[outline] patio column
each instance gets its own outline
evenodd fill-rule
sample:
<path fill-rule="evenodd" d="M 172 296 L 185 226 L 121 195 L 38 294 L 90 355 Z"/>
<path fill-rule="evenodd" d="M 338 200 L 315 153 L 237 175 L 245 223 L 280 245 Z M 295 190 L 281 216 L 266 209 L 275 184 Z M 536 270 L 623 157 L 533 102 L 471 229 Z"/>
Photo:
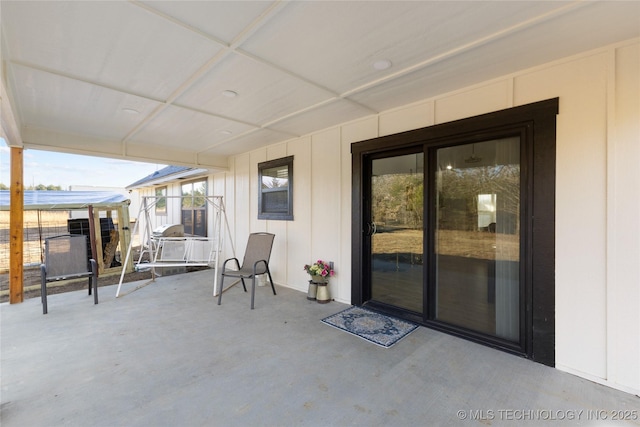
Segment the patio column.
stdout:
<path fill-rule="evenodd" d="M 10 304 L 19 303 L 23 303 L 23 245 L 24 233 L 23 229 L 24 221 L 23 217 L 24 213 L 23 159 L 23 147 L 11 147 L 11 156 L 10 215 Z"/>

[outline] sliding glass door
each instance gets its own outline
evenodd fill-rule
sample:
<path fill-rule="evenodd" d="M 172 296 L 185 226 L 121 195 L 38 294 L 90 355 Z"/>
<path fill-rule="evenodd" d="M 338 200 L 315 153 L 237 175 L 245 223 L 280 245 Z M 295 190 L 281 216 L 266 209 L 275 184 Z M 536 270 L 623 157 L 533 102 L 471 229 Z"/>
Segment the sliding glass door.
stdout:
<path fill-rule="evenodd" d="M 436 320 L 511 341 L 519 342 L 520 314 L 520 236 L 521 232 L 520 217 L 521 174 L 520 161 L 520 137 L 513 137 L 437 149 L 434 182 L 433 261 L 432 276 L 436 299 L 434 316 Z"/>
<path fill-rule="evenodd" d="M 423 313 L 423 273 L 424 175 L 423 171 L 424 157 L 423 152 L 376 159 L 372 159 L 370 180 L 371 194 L 371 208 L 367 232 L 370 237 L 371 299 L 375 301 L 417 313 Z"/>
<path fill-rule="evenodd" d="M 366 229 L 369 239 L 370 303 L 421 315 L 425 319 L 518 343 L 520 339 L 520 239 L 521 193 L 520 136 L 435 148 L 420 147 L 419 153 L 378 155 L 370 160 L 368 223 Z M 425 174 L 425 155 L 432 160 Z M 432 190 L 425 201 L 425 185 Z M 430 224 L 425 227 L 425 210 Z M 425 258 L 424 247 L 429 248 Z"/>
<path fill-rule="evenodd" d="M 529 357 L 553 367 L 555 361 L 555 134 L 559 100 L 552 99 L 470 118 L 372 139 L 352 144 L 352 272 L 351 303 L 362 305 L 439 330 Z"/>

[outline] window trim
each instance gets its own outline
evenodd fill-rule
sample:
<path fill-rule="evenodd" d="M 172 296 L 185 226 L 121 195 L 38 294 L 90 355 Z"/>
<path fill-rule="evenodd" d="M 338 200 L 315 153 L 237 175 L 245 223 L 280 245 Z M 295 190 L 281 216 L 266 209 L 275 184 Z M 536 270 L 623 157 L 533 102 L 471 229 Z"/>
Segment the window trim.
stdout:
<path fill-rule="evenodd" d="M 154 189 L 156 203 L 155 206 L 155 214 L 158 216 L 168 216 L 168 203 L 167 199 L 168 191 L 168 186 L 159 186 Z M 164 201 L 164 209 L 159 209 L 158 207 L 162 198 Z M 163 190 L 163 194 L 159 195 L 158 192 Z"/>
<path fill-rule="evenodd" d="M 207 237 L 209 232 L 208 228 L 209 224 L 208 217 L 208 204 L 206 200 L 208 193 L 209 183 L 207 178 L 200 178 L 180 183 L 180 193 L 181 197 L 180 202 L 180 223 L 185 225 L 185 233 L 203 237 Z M 204 223 L 204 235 L 199 235 L 195 233 L 196 229 L 196 211 L 203 211 Z M 204 197 L 204 204 L 196 206 L 192 203 L 190 207 L 185 208 L 184 203 L 185 199 L 190 197 L 193 202 L 198 197 Z M 187 211 L 191 212 L 192 220 L 191 230 L 187 230 L 186 224 L 184 224 L 184 213 Z M 194 185 L 204 183 L 204 192 L 203 196 L 195 196 Z M 186 196 L 183 190 L 185 186 L 191 186 L 192 193 Z"/>
<path fill-rule="evenodd" d="M 367 303 L 367 263 L 363 251 L 365 223 L 365 184 L 363 177 L 368 173 L 366 160 L 368 156 L 391 150 L 411 149 L 416 146 L 433 147 L 451 143 L 456 138 L 465 141 L 480 138 L 488 131 L 493 135 L 500 133 L 500 129 L 511 134 L 517 127 L 529 141 L 525 147 L 527 152 L 521 152 L 523 173 L 528 177 L 527 199 L 522 201 L 522 209 L 529 213 L 520 223 L 527 226 L 524 243 L 526 254 L 521 261 L 526 263 L 526 289 L 520 296 L 526 298 L 524 319 L 520 326 L 526 325 L 524 351 L 517 351 L 496 341 L 491 342 L 475 334 L 446 327 L 425 317 L 408 319 L 426 326 L 524 356 L 548 366 L 555 366 L 555 250 L 556 117 L 559 112 L 559 97 L 490 113 L 405 132 L 353 143 L 351 147 L 352 159 L 352 228 L 351 303 L 358 306 Z M 397 312 L 396 316 L 403 317 L 405 312 Z M 425 195 L 425 201 L 429 202 L 429 197 Z"/>
<path fill-rule="evenodd" d="M 294 155 L 286 157 L 258 163 L 258 219 L 269 220 L 280 220 L 291 221 L 294 219 L 293 212 L 293 183 L 294 179 L 293 166 Z M 278 190 L 281 191 L 287 191 L 287 212 L 272 212 L 264 211 L 263 202 L 263 194 L 275 191 L 272 189 L 263 189 L 262 186 L 263 172 L 264 170 L 282 166 L 286 166 L 288 170 L 288 184 L 285 190 Z"/>

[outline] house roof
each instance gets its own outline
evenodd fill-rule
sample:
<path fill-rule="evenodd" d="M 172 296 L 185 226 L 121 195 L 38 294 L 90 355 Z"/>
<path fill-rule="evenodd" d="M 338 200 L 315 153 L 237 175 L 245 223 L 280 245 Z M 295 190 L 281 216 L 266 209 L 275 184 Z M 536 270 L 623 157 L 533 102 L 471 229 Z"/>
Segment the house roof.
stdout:
<path fill-rule="evenodd" d="M 175 166 L 169 165 L 148 175 L 147 176 L 136 181 L 126 187 L 128 189 L 131 187 L 138 187 L 166 177 L 183 171 L 190 170 L 190 168 L 182 166 Z"/>
<path fill-rule="evenodd" d="M 123 204 L 129 205 L 130 201 L 123 195 L 115 192 L 95 191 L 30 191 L 24 191 L 24 210 L 75 210 L 88 208 L 89 205 L 99 208 L 119 207 Z M 10 210 L 10 191 L 6 190 L 0 190 L 0 210 Z"/>
<path fill-rule="evenodd" d="M 134 182 L 125 188 L 129 190 L 157 185 L 172 181 L 200 176 L 209 172 L 205 169 L 169 165 L 149 175 Z"/>
<path fill-rule="evenodd" d="M 137 2 L 123 1 L 95 2 L 65 1 L 43 2 L 1 1 L 2 75 L 0 80 L 3 132 L 11 146 L 224 170 L 228 167 L 227 157 L 386 111 L 593 49 L 640 37 L 640 1 L 551 1 L 525 0 L 521 1 L 270 1 Z"/>

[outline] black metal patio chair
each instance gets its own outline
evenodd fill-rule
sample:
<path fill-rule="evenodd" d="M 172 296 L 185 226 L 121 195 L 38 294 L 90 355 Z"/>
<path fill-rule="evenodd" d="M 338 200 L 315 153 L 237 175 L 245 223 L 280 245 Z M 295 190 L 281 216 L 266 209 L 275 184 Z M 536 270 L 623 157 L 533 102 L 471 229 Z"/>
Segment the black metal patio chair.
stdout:
<path fill-rule="evenodd" d="M 91 295 L 93 287 L 94 300 L 94 304 L 98 304 L 97 274 L 97 264 L 95 259 L 88 259 L 87 236 L 83 235 L 63 235 L 45 238 L 45 257 L 44 264 L 41 264 L 41 296 L 43 307 L 43 314 L 47 314 L 48 310 L 47 301 L 47 283 L 57 281 L 77 278 L 88 277 L 89 283 L 88 294 Z"/>

